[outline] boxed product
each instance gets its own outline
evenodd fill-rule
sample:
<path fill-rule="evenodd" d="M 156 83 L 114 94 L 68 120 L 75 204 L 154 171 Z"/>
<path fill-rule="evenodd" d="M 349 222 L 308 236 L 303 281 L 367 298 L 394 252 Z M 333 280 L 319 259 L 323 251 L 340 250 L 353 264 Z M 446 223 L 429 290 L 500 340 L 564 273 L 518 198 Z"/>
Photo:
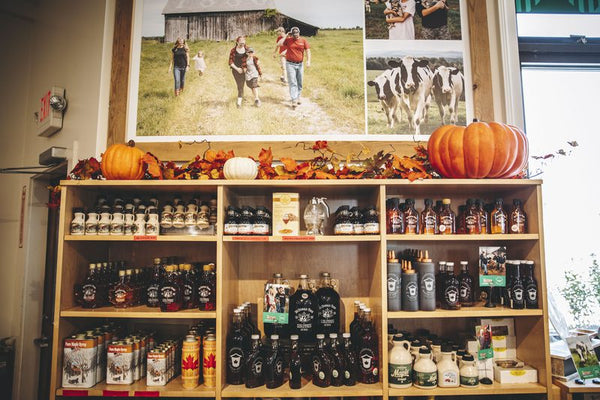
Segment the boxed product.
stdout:
<path fill-rule="evenodd" d="M 500 383 L 514 383 L 518 384 L 527 383 L 538 383 L 537 370 L 529 365 L 525 365 L 521 360 L 505 360 L 503 361 L 496 361 L 496 365 L 494 367 L 494 379 Z"/>
<path fill-rule="evenodd" d="M 167 363 L 167 359 L 168 355 L 165 351 L 157 350 L 152 350 L 147 353 L 147 369 L 146 382 L 147 386 L 161 386 L 166 385 L 167 381 L 167 370 L 168 372 Z"/>
<path fill-rule="evenodd" d="M 494 360 L 515 359 L 517 355 L 516 349 L 514 348 L 494 348 L 493 351 L 494 351 L 493 358 Z"/>
<path fill-rule="evenodd" d="M 559 340 L 551 343 L 550 342 L 551 365 L 553 377 L 565 382 L 579 377 L 569 349 L 565 341 Z"/>
<path fill-rule="evenodd" d="M 516 336 L 492 336 L 493 356 L 494 359 L 516 359 Z"/>
<path fill-rule="evenodd" d="M 272 211 L 273 236 L 298 236 L 300 229 L 299 193 L 273 193 L 273 213 Z"/>
<path fill-rule="evenodd" d="M 96 370 L 98 357 L 97 338 L 83 335 L 79 335 L 65 339 L 64 344 L 62 387 L 73 387 L 90 388 L 96 384 L 97 374 Z"/>
<path fill-rule="evenodd" d="M 507 318 L 491 319 L 481 319 L 480 325 L 490 325 L 492 330 L 492 336 L 516 336 L 514 325 L 514 318 Z"/>
<path fill-rule="evenodd" d="M 493 380 L 494 378 L 494 363 L 493 359 L 490 358 L 482 360 L 478 360 L 479 379 L 486 377 Z M 476 358 L 477 353 L 476 351 L 475 356 Z"/>

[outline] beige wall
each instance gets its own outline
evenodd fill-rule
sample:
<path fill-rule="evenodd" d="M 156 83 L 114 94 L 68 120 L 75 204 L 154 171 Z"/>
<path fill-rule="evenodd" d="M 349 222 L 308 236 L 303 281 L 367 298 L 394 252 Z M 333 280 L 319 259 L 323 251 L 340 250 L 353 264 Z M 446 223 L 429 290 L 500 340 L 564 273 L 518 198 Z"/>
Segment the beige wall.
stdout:
<path fill-rule="evenodd" d="M 114 1 L 42 0 L 4 2 L 0 9 L 0 51 L 1 56 L 0 75 L 3 92 L 0 98 L 1 143 L 0 148 L 0 167 L 36 165 L 39 153 L 52 146 L 62 146 L 74 150 L 74 158 L 83 158 L 99 154 L 105 147 L 114 11 Z M 18 243 L 20 200 L 22 186 L 32 189 L 29 175 L 4 175 L 0 176 L 0 252 L 3 261 L 0 270 L 0 337 L 15 336 L 18 342 L 14 399 L 36 399 L 37 385 L 37 350 L 30 340 L 39 334 L 39 314 L 35 312 L 41 305 L 40 301 L 45 247 L 39 245 L 39 237 L 34 233 L 46 230 L 45 221 L 39 217 L 26 219 L 25 246 L 19 250 Z M 37 137 L 33 113 L 37 110 L 41 94 L 52 86 L 64 86 L 69 103 L 62 130 L 52 138 Z M 33 216 L 45 200 L 43 192 L 28 196 L 26 216 Z"/>

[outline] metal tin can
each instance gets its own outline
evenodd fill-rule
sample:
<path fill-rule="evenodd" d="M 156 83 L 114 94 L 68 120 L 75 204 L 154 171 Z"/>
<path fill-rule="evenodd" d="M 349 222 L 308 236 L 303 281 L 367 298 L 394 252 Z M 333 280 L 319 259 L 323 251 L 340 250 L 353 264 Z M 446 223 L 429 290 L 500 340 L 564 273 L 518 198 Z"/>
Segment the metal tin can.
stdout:
<path fill-rule="evenodd" d="M 216 387 L 216 336 L 212 335 L 208 335 L 203 342 L 203 371 L 204 383 L 206 387 Z"/>
<path fill-rule="evenodd" d="M 199 382 L 199 366 L 200 346 L 197 338 L 193 335 L 187 335 L 182 346 L 181 368 L 182 384 L 183 388 L 188 389 L 192 389 L 198 386 Z"/>

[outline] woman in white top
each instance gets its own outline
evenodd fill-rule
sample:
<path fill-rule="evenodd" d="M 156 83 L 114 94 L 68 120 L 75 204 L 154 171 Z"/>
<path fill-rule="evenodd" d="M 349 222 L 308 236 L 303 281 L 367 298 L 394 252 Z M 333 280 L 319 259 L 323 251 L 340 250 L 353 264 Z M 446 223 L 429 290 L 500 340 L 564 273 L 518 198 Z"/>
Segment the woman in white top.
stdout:
<path fill-rule="evenodd" d="M 415 32 L 413 20 L 413 17 L 416 11 L 415 0 L 402 0 L 400 3 L 402 15 L 390 17 L 386 19 L 386 23 L 392 24 L 389 30 L 389 39 L 394 40 L 415 40 Z M 384 10 L 384 14 L 394 14 L 396 13 L 389 7 Z"/>

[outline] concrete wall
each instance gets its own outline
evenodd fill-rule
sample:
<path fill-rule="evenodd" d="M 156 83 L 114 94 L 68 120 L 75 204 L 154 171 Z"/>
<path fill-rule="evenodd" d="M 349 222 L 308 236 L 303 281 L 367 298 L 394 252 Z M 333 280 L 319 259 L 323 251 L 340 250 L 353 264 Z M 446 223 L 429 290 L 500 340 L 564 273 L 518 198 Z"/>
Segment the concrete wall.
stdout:
<path fill-rule="evenodd" d="M 38 155 L 51 146 L 62 146 L 71 149 L 75 159 L 98 155 L 105 147 L 108 116 L 108 105 L 114 12 L 114 0 L 103 1 L 53 0 L 4 1 L 0 8 L 0 53 L 2 57 L 0 72 L 3 93 L 0 97 L 0 167 L 37 165 Z M 0 337 L 13 336 L 17 337 L 17 358 L 14 399 L 33 399 L 37 397 L 38 351 L 30 340 L 41 332 L 39 323 L 43 280 L 44 245 L 40 245 L 40 231 L 46 231 L 45 221 L 39 219 L 39 209 L 46 200 L 27 175 L 4 175 L 0 176 L 0 252 L 2 259 L 0 270 Z M 49 138 L 37 137 L 33 113 L 39 108 L 39 97 L 52 86 L 64 86 L 69 103 L 61 132 Z M 21 190 L 24 185 L 28 191 L 25 213 L 25 240 L 23 248 L 18 247 Z"/>

